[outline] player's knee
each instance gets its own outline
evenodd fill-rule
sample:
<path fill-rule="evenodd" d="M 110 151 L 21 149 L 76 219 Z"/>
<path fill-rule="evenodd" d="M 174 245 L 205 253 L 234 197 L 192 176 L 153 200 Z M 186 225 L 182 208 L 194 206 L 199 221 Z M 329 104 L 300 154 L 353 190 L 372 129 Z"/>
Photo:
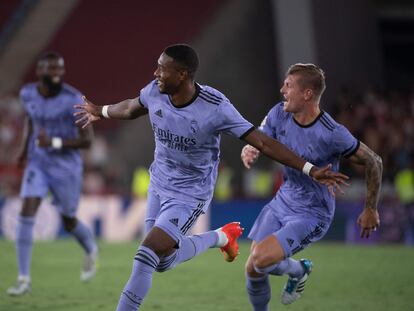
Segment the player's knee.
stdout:
<path fill-rule="evenodd" d="M 166 242 L 158 239 L 147 238 L 143 241 L 142 245 L 152 250 L 155 254 L 161 258 L 161 257 L 168 256 L 171 252 L 173 250 L 173 246 L 168 243 L 164 243 Z"/>
<path fill-rule="evenodd" d="M 250 256 L 246 263 L 245 267 L 246 275 L 251 278 L 258 278 L 262 276 L 263 276 L 263 274 L 257 271 L 254 266 L 252 257 L 250 254 Z"/>
<path fill-rule="evenodd" d="M 25 198 L 23 202 L 22 208 L 20 214 L 22 216 L 29 217 L 33 217 L 35 216 L 41 201 L 41 199 L 39 198 Z"/>
<path fill-rule="evenodd" d="M 261 251 L 260 248 L 255 248 L 251 255 L 254 268 L 255 267 L 261 269 L 265 268 L 273 264 L 279 263 L 276 257 L 271 252 Z"/>
<path fill-rule="evenodd" d="M 167 245 L 162 245 L 156 243 L 153 245 L 145 245 L 154 251 L 159 257 L 168 256 L 171 252 L 173 249 L 173 248 Z"/>
<path fill-rule="evenodd" d="M 77 219 L 75 218 L 73 218 L 62 216 L 63 224 L 64 228 L 67 232 L 71 232 L 76 226 L 77 222 Z"/>
<path fill-rule="evenodd" d="M 245 269 L 246 274 L 250 277 L 259 277 L 263 275 L 259 273 L 255 270 L 251 256 L 250 259 L 246 262 Z"/>
<path fill-rule="evenodd" d="M 254 267 L 261 269 L 265 268 L 265 267 L 269 266 L 269 262 L 270 262 L 269 258 L 267 258 L 264 256 L 258 255 L 253 258 L 253 263 Z"/>
<path fill-rule="evenodd" d="M 175 247 L 177 244 L 177 242 L 173 240 L 170 236 L 161 229 L 156 227 L 153 227 L 142 243 L 143 246 L 147 247 L 152 250 L 155 254 L 161 258 L 169 255 L 175 251 Z"/>
<path fill-rule="evenodd" d="M 21 212 L 20 213 L 21 216 L 26 217 L 34 217 L 36 213 L 36 209 L 30 208 L 22 208 Z"/>

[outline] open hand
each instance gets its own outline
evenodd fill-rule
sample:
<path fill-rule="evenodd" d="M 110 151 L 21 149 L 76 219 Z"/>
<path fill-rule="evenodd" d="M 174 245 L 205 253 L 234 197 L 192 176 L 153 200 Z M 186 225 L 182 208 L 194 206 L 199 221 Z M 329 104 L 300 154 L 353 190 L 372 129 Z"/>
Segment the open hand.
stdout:
<path fill-rule="evenodd" d="M 101 112 L 101 107 L 96 105 L 95 105 L 83 96 L 84 104 L 75 105 L 74 108 L 79 110 L 74 113 L 74 116 L 78 119 L 76 119 L 75 123 L 83 128 L 85 128 L 90 124 L 101 119 L 102 119 Z"/>
<path fill-rule="evenodd" d="M 344 192 L 340 186 L 350 186 L 346 181 L 350 178 L 348 176 L 338 172 L 331 171 L 332 165 L 330 164 L 322 168 L 313 167 L 310 174 L 313 179 L 318 182 L 322 184 L 327 186 L 331 194 L 335 197 L 335 190 L 339 191 L 343 194 Z"/>
<path fill-rule="evenodd" d="M 247 169 L 250 169 L 252 164 L 258 159 L 260 153 L 259 150 L 250 145 L 247 145 L 243 147 L 241 154 L 241 159 L 244 165 Z"/>

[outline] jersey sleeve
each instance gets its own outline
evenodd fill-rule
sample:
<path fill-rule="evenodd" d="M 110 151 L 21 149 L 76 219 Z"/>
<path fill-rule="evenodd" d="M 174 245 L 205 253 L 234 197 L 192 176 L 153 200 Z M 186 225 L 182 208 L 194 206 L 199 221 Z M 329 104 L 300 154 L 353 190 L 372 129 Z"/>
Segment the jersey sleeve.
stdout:
<path fill-rule="evenodd" d="M 139 94 L 139 101 L 142 106 L 146 108 L 148 108 L 149 103 L 150 101 L 149 99 L 151 95 L 151 93 L 156 85 L 155 86 L 156 81 L 154 80 L 153 80 L 143 88 L 141 90 Z"/>
<path fill-rule="evenodd" d="M 22 87 L 19 93 L 19 97 L 20 101 L 22 104 L 25 111 L 27 112 L 27 106 L 26 106 L 30 96 L 30 94 L 27 88 L 28 87 Z"/>
<path fill-rule="evenodd" d="M 60 98 L 64 99 L 65 104 L 66 102 L 66 106 L 69 111 L 69 112 L 73 117 L 73 114 L 76 110 L 75 105 L 85 105 L 85 102 L 83 94 L 77 89 L 65 83 L 63 85 L 63 89 Z M 75 117 L 72 118 L 75 119 Z"/>
<path fill-rule="evenodd" d="M 217 130 L 221 132 L 235 136 L 242 139 L 256 128 L 242 116 L 230 102 L 226 100 L 219 105 L 219 111 L 217 119 Z"/>
<path fill-rule="evenodd" d="M 354 154 L 358 149 L 360 144 L 359 140 L 358 140 L 351 134 L 347 128 L 342 125 L 340 125 L 335 129 L 333 137 L 333 145 L 335 149 L 335 151 L 343 157 L 348 158 Z"/>
<path fill-rule="evenodd" d="M 276 138 L 276 129 L 278 122 L 279 124 L 280 111 L 278 110 L 283 109 L 283 108 L 282 104 L 278 104 L 273 107 L 268 113 L 263 120 L 259 127 L 259 130 L 271 137 Z"/>

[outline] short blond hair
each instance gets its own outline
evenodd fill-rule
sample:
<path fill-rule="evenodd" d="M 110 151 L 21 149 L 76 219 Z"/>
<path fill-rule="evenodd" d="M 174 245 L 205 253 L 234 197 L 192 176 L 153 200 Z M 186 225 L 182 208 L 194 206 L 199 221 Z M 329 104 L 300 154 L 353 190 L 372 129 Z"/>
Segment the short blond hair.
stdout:
<path fill-rule="evenodd" d="M 296 75 L 300 76 L 298 83 L 304 88 L 308 88 L 312 89 L 317 97 L 319 97 L 322 95 L 326 88 L 325 78 L 325 74 L 323 70 L 317 66 L 311 63 L 307 63 L 305 64 L 301 63 L 297 63 L 291 66 L 290 66 L 286 74 L 287 75 Z"/>

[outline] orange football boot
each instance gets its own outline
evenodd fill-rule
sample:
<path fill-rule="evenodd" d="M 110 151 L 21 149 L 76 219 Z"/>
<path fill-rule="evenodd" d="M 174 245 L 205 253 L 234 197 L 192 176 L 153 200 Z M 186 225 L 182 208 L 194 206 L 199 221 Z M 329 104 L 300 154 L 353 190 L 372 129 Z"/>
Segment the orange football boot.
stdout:
<path fill-rule="evenodd" d="M 240 222 L 233 222 L 227 224 L 220 228 L 221 231 L 225 233 L 228 239 L 228 243 L 224 246 L 220 248 L 221 252 L 224 254 L 224 258 L 227 262 L 231 262 L 234 261 L 239 254 L 239 246 L 237 242 L 237 239 L 241 236 L 244 229 L 240 227 Z"/>

